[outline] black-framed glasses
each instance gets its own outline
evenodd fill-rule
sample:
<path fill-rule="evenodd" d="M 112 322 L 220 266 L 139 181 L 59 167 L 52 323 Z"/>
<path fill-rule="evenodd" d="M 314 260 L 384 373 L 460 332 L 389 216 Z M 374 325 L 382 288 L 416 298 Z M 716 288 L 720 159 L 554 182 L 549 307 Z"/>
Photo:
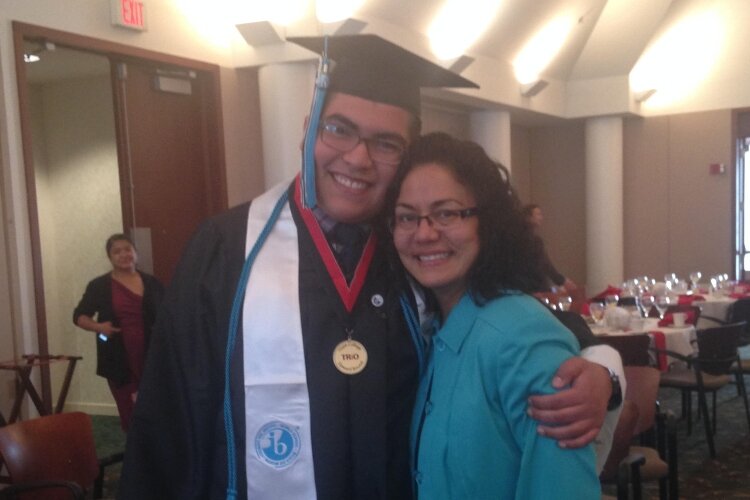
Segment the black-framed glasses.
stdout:
<path fill-rule="evenodd" d="M 361 142 L 365 143 L 369 155 L 372 161 L 390 165 L 396 165 L 400 163 L 406 149 L 406 141 L 396 137 L 382 136 L 362 137 L 354 127 L 346 124 L 334 121 L 327 121 L 320 126 L 319 137 L 323 143 L 341 152 L 348 152 L 352 150 Z"/>
<path fill-rule="evenodd" d="M 466 218 L 478 215 L 479 211 L 478 206 L 464 209 L 441 209 L 435 210 L 425 215 L 418 215 L 417 213 L 409 212 L 396 213 L 391 223 L 392 230 L 397 230 L 405 232 L 412 232 L 417 230 L 422 220 L 426 220 L 430 226 L 434 228 L 445 229 L 454 226 L 459 222 Z"/>

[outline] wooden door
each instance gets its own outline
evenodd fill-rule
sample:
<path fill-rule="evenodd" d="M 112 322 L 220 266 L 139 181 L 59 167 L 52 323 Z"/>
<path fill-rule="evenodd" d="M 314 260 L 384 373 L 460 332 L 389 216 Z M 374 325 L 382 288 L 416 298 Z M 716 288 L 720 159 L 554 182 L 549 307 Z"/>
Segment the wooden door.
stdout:
<path fill-rule="evenodd" d="M 113 63 L 120 172 L 124 226 L 135 238 L 141 257 L 164 284 L 170 280 L 183 248 L 201 220 L 227 207 L 218 139 L 220 132 L 217 121 L 216 84 L 211 73 L 175 67 L 165 67 L 137 60 L 120 60 Z"/>

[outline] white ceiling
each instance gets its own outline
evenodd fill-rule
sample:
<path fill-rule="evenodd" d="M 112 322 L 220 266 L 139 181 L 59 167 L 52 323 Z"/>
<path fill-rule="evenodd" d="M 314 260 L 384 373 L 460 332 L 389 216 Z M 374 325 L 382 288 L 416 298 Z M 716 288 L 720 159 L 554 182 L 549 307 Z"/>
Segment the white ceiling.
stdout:
<path fill-rule="evenodd" d="M 572 118 L 611 114 L 648 114 L 648 106 L 634 103 L 628 83 L 628 75 L 646 48 L 677 19 L 686 12 L 709 6 L 719 9 L 723 16 L 723 53 L 716 58 L 718 67 L 703 86 L 678 107 L 666 108 L 661 112 L 680 112 L 705 109 L 750 106 L 750 86 L 744 84 L 750 77 L 750 65 L 735 63 L 745 60 L 750 41 L 750 0 L 498 0 L 499 7 L 490 27 L 465 53 L 475 61 L 461 73 L 480 84 L 481 90 L 450 93 L 454 100 L 470 105 L 513 110 L 514 116 Z M 430 23 L 443 3 L 439 0 L 366 0 L 354 17 L 367 23 L 365 32 L 376 33 L 426 57 L 431 57 L 426 34 Z M 536 98 L 522 98 L 513 76 L 511 63 L 524 44 L 548 21 L 563 13 L 572 15 L 579 21 L 552 64 L 542 72 L 542 77 L 552 83 Z M 100 58 L 85 60 L 59 49 L 48 57 L 49 63 L 27 65 L 31 80 L 69 77 L 71 73 L 107 71 Z M 250 47 L 243 42 L 241 46 L 233 48 L 233 64 L 237 67 L 246 67 L 310 56 L 301 49 L 290 47 L 288 43 L 265 47 Z M 287 27 L 286 36 L 309 34 L 309 19 L 297 27 Z M 226 29 L 235 31 L 235 20 L 227 19 Z M 438 93 L 428 93 L 429 97 L 443 97 Z M 466 0 L 467 9 L 475 0 Z"/>

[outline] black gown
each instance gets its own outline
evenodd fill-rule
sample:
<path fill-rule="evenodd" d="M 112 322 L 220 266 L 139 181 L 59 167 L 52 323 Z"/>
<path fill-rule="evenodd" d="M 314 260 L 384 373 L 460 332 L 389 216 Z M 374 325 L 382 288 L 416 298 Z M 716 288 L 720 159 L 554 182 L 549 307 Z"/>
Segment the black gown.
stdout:
<path fill-rule="evenodd" d="M 386 262 L 384 246 L 378 247 L 363 288 L 351 313 L 347 314 L 294 204 L 291 209 L 298 229 L 301 322 L 310 402 L 312 444 L 316 490 L 318 499 L 395 499 L 411 497 L 408 446 L 409 425 L 418 376 L 417 353 L 401 313 L 394 276 Z M 187 246 L 158 317 L 128 439 L 119 495 L 119 499 L 217 499 L 226 497 L 227 471 L 226 443 L 222 411 L 225 345 L 232 300 L 243 263 L 248 209 L 247 203 L 205 222 Z M 231 385 L 238 477 L 239 498 L 246 498 L 243 363 L 242 335 L 238 335 L 231 368 Z M 331 358 L 334 347 L 345 338 L 344 328 L 350 324 L 354 329 L 353 338 L 365 345 L 370 360 L 362 373 L 350 377 L 337 371 Z M 375 294 L 385 299 L 382 305 L 376 308 Z"/>

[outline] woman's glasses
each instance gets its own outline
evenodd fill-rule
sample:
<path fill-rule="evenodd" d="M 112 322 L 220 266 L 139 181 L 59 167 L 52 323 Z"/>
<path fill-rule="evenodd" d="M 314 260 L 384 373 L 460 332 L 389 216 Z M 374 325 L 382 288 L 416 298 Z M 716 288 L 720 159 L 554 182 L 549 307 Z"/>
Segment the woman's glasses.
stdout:
<path fill-rule="evenodd" d="M 425 215 L 418 215 L 417 213 L 407 212 L 397 213 L 391 222 L 391 229 L 406 232 L 411 232 L 416 231 L 423 219 L 427 221 L 430 226 L 434 228 L 443 229 L 449 228 L 468 217 L 476 216 L 478 213 L 478 206 L 464 209 L 441 209 L 433 211 Z"/>

